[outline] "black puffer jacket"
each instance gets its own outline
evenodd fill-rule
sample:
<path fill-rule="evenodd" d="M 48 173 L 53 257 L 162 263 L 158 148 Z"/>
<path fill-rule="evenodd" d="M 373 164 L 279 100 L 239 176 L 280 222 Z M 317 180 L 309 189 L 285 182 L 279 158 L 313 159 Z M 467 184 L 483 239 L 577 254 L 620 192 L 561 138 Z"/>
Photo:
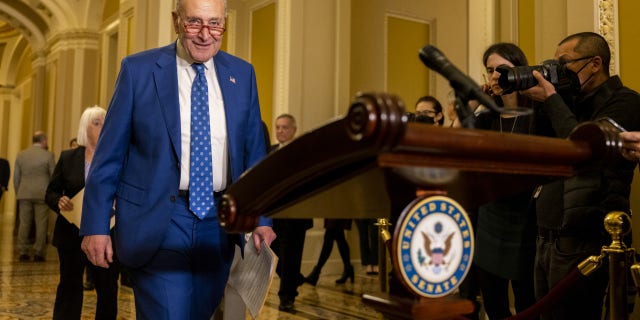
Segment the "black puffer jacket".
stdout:
<path fill-rule="evenodd" d="M 572 177 L 556 181 L 543 186 L 536 201 L 536 212 L 539 227 L 557 230 L 562 234 L 577 236 L 592 236 L 597 233 L 604 234 L 603 221 L 605 215 L 612 211 L 622 211 L 630 213 L 629 202 L 631 183 L 636 163 L 627 161 L 621 157 L 609 163 L 580 167 Z M 552 126 L 559 137 L 568 137 L 571 131 L 580 123 L 607 117 L 613 119 L 629 131 L 640 131 L 640 96 L 634 91 L 623 86 L 619 78 L 615 76 L 610 78 L 599 88 L 593 92 L 576 100 L 570 109 L 557 93 L 546 100 L 543 108 L 549 115 Z"/>

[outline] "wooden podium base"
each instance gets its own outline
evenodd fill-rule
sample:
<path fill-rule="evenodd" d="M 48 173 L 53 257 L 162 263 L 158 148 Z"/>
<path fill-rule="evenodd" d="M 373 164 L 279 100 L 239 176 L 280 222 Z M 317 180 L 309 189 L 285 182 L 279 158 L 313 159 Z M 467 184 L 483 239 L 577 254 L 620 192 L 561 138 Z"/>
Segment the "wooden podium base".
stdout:
<path fill-rule="evenodd" d="M 474 311 L 474 304 L 468 300 L 456 298 L 446 298 L 429 299 L 425 298 L 419 299 L 414 299 L 395 297 L 385 293 L 380 293 L 375 295 L 367 294 L 363 294 L 362 299 L 363 303 L 373 308 L 384 315 L 388 319 L 431 319 L 435 320 L 446 319 L 468 319 L 463 315 L 470 314 Z"/>

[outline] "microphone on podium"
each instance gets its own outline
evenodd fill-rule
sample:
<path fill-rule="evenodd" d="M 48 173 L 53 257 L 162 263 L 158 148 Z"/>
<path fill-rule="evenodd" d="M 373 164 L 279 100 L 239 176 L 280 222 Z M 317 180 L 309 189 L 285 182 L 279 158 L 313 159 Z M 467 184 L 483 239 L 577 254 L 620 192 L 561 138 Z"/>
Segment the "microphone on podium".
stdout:
<path fill-rule="evenodd" d="M 477 100 L 488 108 L 497 111 L 500 109 L 491 97 L 484 93 L 479 85 L 472 79 L 463 73 L 450 62 L 439 49 L 431 45 L 427 45 L 420 50 L 419 54 L 420 58 L 425 65 L 431 69 L 439 73 L 450 81 L 450 85 L 457 91 L 455 92 L 463 95 L 463 99 L 472 100 Z"/>
<path fill-rule="evenodd" d="M 428 45 L 419 50 L 419 56 L 422 62 L 429 68 L 439 73 L 449 80 L 451 87 L 455 90 L 457 99 L 461 102 L 456 104 L 456 111 L 463 127 L 474 128 L 475 116 L 472 111 L 468 106 L 468 100 L 476 100 L 483 105 L 488 108 L 499 113 L 510 113 L 518 115 L 527 115 L 532 113 L 532 111 L 524 108 L 517 108 L 507 111 L 505 108 L 499 107 L 491 97 L 482 91 L 481 87 L 472 79 L 463 73 L 449 61 L 441 51 L 432 45 Z"/>

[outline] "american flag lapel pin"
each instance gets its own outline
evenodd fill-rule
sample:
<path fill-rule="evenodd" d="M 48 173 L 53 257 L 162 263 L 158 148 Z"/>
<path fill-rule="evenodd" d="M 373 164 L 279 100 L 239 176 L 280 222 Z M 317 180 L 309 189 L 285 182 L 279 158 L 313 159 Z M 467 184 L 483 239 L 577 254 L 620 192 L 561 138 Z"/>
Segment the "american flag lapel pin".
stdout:
<path fill-rule="evenodd" d="M 231 76 L 229 77 L 229 81 L 235 84 L 236 82 L 236 81 L 235 77 Z"/>

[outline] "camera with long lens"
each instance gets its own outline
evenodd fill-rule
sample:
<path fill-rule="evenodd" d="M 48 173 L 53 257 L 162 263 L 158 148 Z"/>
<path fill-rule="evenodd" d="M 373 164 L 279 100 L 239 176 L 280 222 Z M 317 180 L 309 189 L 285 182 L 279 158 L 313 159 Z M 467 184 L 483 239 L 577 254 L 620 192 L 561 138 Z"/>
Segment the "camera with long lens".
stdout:
<path fill-rule="evenodd" d="M 573 88 L 577 82 L 579 86 L 579 81 L 576 74 L 572 71 L 567 69 L 566 65 L 556 60 L 546 60 L 541 65 L 531 66 L 521 66 L 511 67 L 507 65 L 500 65 L 494 70 L 500 73 L 498 81 L 499 86 L 503 89 L 503 94 L 507 94 L 516 91 L 528 89 L 538 84 L 538 82 L 533 75 L 533 71 L 536 70 L 548 81 L 553 84 L 557 91 L 564 91 Z"/>
<path fill-rule="evenodd" d="M 435 124 L 435 122 L 434 118 L 425 116 L 410 112 L 406 112 L 405 114 L 407 118 L 407 122 L 414 122 L 431 124 Z"/>

